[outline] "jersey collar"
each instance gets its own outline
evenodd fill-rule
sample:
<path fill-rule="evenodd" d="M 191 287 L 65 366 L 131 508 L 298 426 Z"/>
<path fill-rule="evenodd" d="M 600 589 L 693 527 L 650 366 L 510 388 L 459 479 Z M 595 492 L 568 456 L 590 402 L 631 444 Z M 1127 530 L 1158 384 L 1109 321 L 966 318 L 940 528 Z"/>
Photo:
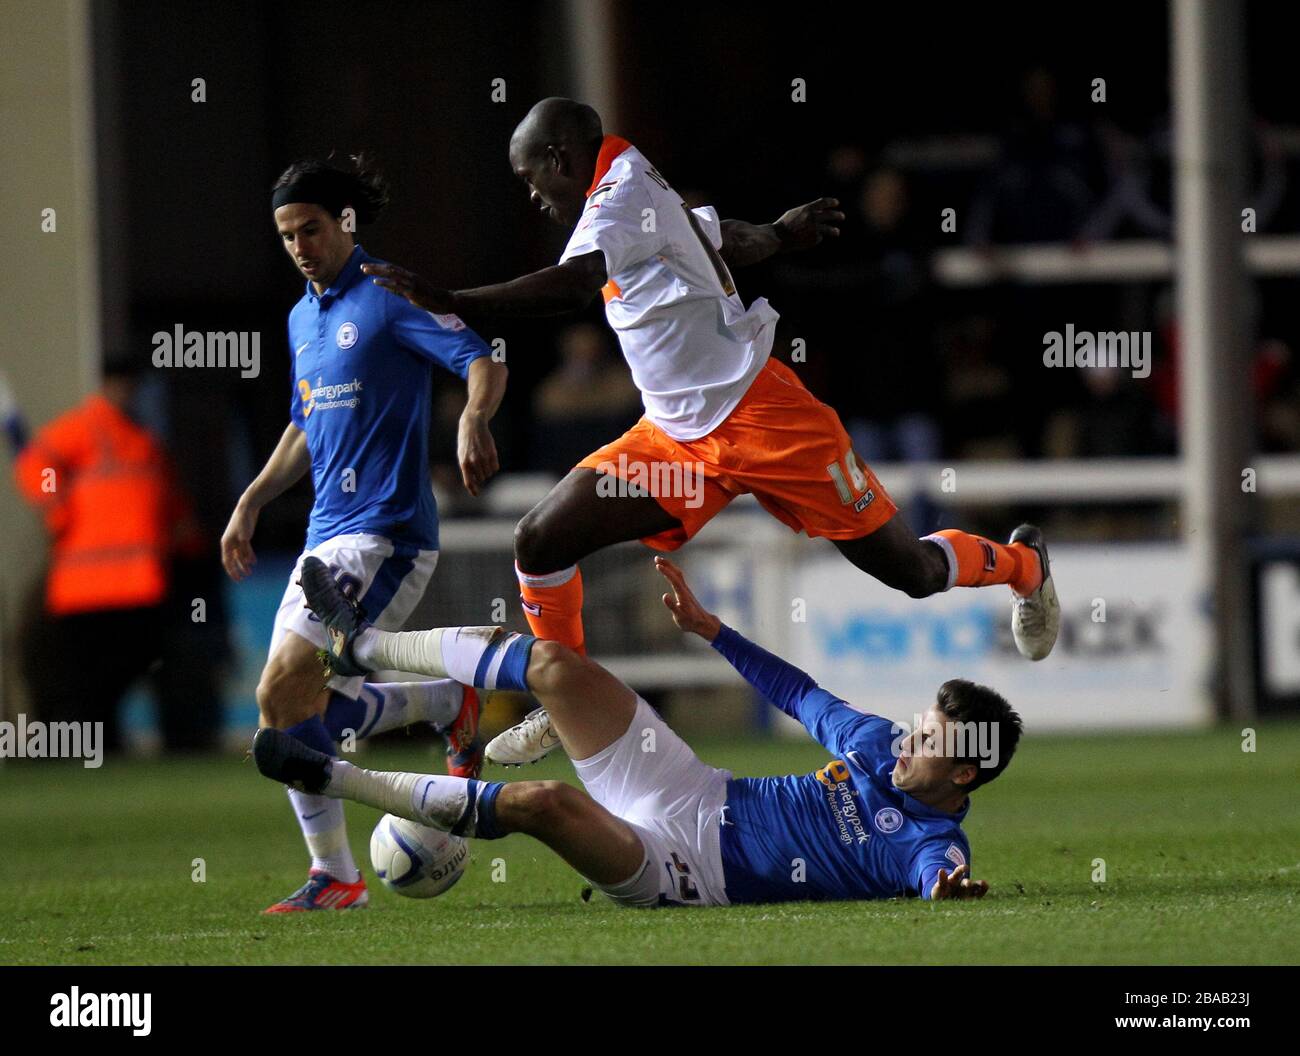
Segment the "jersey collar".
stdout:
<path fill-rule="evenodd" d="M 954 813 L 945 812 L 924 803 L 899 790 L 895 789 L 902 799 L 905 812 L 911 815 L 953 821 L 959 823 L 965 819 L 970 807 L 970 799 L 968 795 L 960 810 Z"/>
<path fill-rule="evenodd" d="M 618 136 L 610 135 L 604 135 L 596 162 L 595 170 L 591 183 L 586 192 L 586 197 L 590 197 L 598 187 L 616 158 L 632 146 L 630 142 Z"/>
<path fill-rule="evenodd" d="M 321 294 L 317 295 L 311 280 L 306 281 L 306 295 L 311 301 L 337 298 L 347 289 L 360 273 L 360 266 L 369 259 L 360 244 L 357 244 L 334 280 Z"/>

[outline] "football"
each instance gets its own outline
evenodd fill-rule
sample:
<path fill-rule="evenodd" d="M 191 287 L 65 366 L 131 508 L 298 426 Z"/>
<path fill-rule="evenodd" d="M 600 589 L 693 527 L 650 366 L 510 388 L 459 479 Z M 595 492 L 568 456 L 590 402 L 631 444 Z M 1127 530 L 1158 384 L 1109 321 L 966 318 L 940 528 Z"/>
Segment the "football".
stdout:
<path fill-rule="evenodd" d="M 468 842 L 461 838 L 387 813 L 376 825 L 371 835 L 370 850 L 371 863 L 379 879 L 385 887 L 402 896 L 414 898 L 430 898 L 440 895 L 452 887 L 463 875 L 468 859 Z"/>

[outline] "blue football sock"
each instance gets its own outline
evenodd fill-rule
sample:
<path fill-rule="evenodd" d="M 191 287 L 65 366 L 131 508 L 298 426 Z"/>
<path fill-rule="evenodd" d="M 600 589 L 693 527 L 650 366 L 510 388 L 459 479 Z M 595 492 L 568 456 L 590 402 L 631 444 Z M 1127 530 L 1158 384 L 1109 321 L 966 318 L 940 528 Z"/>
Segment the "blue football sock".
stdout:
<path fill-rule="evenodd" d="M 526 676 L 532 648 L 537 640 L 534 636 L 514 632 L 495 638 L 483 652 L 478 662 L 473 681 L 474 685 L 481 688 L 522 691 L 528 692 Z"/>
<path fill-rule="evenodd" d="M 485 782 L 474 779 L 466 779 L 467 804 L 459 821 L 451 830 L 452 834 L 482 839 L 495 839 L 506 835 L 498 826 L 495 810 L 496 799 L 505 786 L 505 782 Z"/>
<path fill-rule="evenodd" d="M 351 730 L 358 740 L 364 738 L 373 724 L 373 719 L 377 719 L 384 706 L 382 695 L 377 699 L 377 713 L 370 722 L 366 722 L 369 702 L 360 698 L 352 699 L 336 691 L 331 691 L 323 721 L 329 735 L 335 741 L 342 741 L 346 731 Z"/>
<path fill-rule="evenodd" d="M 312 717 L 285 729 L 284 732 L 294 737 L 306 745 L 333 757 L 337 756 L 335 743 L 321 716 Z"/>

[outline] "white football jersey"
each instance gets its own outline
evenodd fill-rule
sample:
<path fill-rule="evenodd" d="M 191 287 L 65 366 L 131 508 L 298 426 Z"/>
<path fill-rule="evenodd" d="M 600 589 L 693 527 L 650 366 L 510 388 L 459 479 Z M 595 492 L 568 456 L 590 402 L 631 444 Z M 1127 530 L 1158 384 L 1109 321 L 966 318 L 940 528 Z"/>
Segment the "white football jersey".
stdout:
<path fill-rule="evenodd" d="M 598 250 L 605 256 L 608 281 L 603 291 L 607 319 L 615 332 L 643 400 L 646 416 L 674 440 L 693 440 L 709 434 L 734 409 L 764 365 L 771 351 L 778 313 L 761 297 L 746 310 L 720 252 L 722 237 L 720 221 L 712 206 L 691 210 L 638 150 L 617 137 L 606 136 L 584 211 L 560 262 Z"/>

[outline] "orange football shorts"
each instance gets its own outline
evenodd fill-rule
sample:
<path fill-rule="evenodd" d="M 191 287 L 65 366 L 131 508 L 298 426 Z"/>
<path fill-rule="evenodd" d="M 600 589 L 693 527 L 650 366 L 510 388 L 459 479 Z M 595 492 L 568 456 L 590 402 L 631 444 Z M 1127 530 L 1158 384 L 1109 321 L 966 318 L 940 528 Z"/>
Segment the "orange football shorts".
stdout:
<path fill-rule="evenodd" d="M 674 551 L 693 536 L 737 495 L 752 493 L 766 510 L 795 531 L 835 540 L 859 538 L 877 530 L 897 512 L 897 507 L 871 470 L 856 458 L 849 438 L 836 412 L 813 396 L 788 366 L 770 358 L 736 408 L 712 433 L 692 441 L 675 441 L 644 417 L 618 439 L 587 456 L 576 468 L 596 469 L 653 495 L 662 507 L 679 521 L 681 526 L 641 540 L 655 550 Z"/>

